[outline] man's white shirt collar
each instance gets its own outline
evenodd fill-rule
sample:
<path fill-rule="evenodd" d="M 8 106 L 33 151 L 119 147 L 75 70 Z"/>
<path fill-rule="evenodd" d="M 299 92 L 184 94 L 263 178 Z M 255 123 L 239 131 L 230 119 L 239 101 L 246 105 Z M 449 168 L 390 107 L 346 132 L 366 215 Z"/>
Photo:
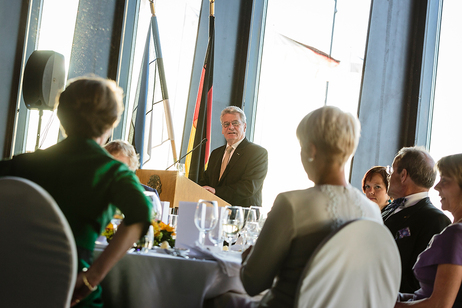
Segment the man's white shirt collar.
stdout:
<path fill-rule="evenodd" d="M 232 146 L 234 150 L 233 149 L 233 153 L 235 149 L 236 151 L 236 149 L 239 145 L 244 139 L 245 137 L 243 138 L 232 145 L 230 146 Z M 227 143 L 227 147 L 229 146 Z"/>
<path fill-rule="evenodd" d="M 421 200 L 429 196 L 428 192 L 421 192 L 419 193 L 413 194 L 406 196 L 405 197 L 406 200 L 403 206 L 398 207 L 393 213 L 394 214 L 404 209 L 412 206 L 419 202 Z"/>

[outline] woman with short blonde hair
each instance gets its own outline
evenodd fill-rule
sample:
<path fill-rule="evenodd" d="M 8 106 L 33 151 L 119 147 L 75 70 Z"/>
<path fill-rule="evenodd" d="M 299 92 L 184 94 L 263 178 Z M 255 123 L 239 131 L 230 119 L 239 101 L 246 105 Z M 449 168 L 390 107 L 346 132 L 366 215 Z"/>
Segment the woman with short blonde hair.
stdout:
<path fill-rule="evenodd" d="M 301 161 L 308 176 L 316 186 L 307 189 L 285 192 L 278 195 L 254 247 L 243 253 L 243 264 L 241 270 L 241 278 L 244 287 L 250 296 L 254 296 L 268 289 L 258 307 L 293 307 L 298 283 L 303 269 L 316 248 L 331 232 L 347 222 L 362 217 L 366 217 L 383 224 L 379 209 L 376 204 L 366 198 L 362 193 L 347 182 L 344 169 L 346 161 L 354 152 L 358 143 L 360 126 L 357 118 L 335 107 L 327 106 L 313 111 L 304 117 L 297 128 L 297 134 L 301 147 Z M 319 306 L 329 307 L 332 303 L 326 302 Z"/>

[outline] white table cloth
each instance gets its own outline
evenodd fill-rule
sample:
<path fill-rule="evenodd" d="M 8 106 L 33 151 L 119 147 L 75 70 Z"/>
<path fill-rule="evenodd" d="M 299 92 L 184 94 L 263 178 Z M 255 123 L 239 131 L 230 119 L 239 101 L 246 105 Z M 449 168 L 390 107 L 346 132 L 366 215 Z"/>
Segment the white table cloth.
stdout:
<path fill-rule="evenodd" d="M 101 284 L 103 291 L 103 298 L 105 306 L 114 308 L 175 307 L 183 308 L 192 307 L 202 307 L 204 300 L 230 291 L 245 293 L 238 274 L 231 276 L 225 274 L 219 264 L 214 260 L 187 259 L 153 252 L 148 254 L 128 253 L 114 266 Z M 96 247 L 95 252 L 95 259 L 101 252 L 103 247 Z"/>

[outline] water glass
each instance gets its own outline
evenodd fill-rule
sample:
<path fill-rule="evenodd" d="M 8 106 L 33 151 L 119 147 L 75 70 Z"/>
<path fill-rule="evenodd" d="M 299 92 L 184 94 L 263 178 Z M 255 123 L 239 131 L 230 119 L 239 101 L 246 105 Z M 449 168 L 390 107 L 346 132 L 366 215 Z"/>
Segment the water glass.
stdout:
<path fill-rule="evenodd" d="M 152 219 L 159 220 L 163 219 L 162 218 L 162 206 L 159 197 L 153 192 L 149 191 L 145 191 L 144 193 L 147 197 L 151 199 L 152 203 L 152 210 L 151 215 Z"/>
<path fill-rule="evenodd" d="M 246 228 L 247 244 L 252 245 L 254 245 L 256 240 L 257 239 L 261 229 L 258 222 L 257 215 L 255 209 L 250 209 L 246 220 Z"/>
<path fill-rule="evenodd" d="M 194 221 L 196 226 L 200 232 L 199 243 L 203 248 L 204 244 L 205 236 L 207 236 L 207 233 L 215 227 L 218 221 L 219 216 L 218 215 L 218 203 L 215 201 L 199 200 L 197 204 L 195 214 Z"/>
<path fill-rule="evenodd" d="M 249 208 L 251 207 L 243 207 L 244 221 L 244 222 L 243 226 L 239 232 L 239 236 L 241 239 L 244 247 L 246 245 L 247 237 L 247 227 L 246 229 L 247 218 L 251 209 Z"/>
<path fill-rule="evenodd" d="M 258 223 L 259 223 L 260 230 L 261 230 L 266 220 L 266 215 L 264 211 L 263 212 L 262 207 L 258 206 L 251 206 L 250 209 L 254 209 L 256 213 Z"/>
<path fill-rule="evenodd" d="M 176 229 L 178 221 L 178 215 L 173 214 L 169 214 L 168 217 L 168 225 L 170 225 L 176 232 Z"/>
<path fill-rule="evenodd" d="M 141 252 L 146 253 L 151 249 L 152 249 L 154 241 L 154 230 L 152 225 L 150 225 L 147 233 L 142 240 L 142 243 Z"/>

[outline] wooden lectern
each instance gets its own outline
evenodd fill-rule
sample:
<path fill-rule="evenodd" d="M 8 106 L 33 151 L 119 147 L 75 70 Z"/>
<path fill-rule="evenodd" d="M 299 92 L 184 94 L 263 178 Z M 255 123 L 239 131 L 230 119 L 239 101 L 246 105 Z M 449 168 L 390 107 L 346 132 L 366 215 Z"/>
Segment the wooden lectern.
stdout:
<path fill-rule="evenodd" d="M 211 193 L 199 185 L 189 179 L 183 175 L 180 175 L 178 171 L 160 170 L 139 169 L 135 171 L 141 183 L 147 185 L 148 182 L 151 176 L 155 174 L 159 176 L 162 184 L 162 192 L 160 195 L 160 200 L 170 202 L 170 207 L 178 207 L 180 201 L 196 202 L 200 199 L 206 200 L 217 201 L 219 206 L 227 206 L 229 203 Z"/>

